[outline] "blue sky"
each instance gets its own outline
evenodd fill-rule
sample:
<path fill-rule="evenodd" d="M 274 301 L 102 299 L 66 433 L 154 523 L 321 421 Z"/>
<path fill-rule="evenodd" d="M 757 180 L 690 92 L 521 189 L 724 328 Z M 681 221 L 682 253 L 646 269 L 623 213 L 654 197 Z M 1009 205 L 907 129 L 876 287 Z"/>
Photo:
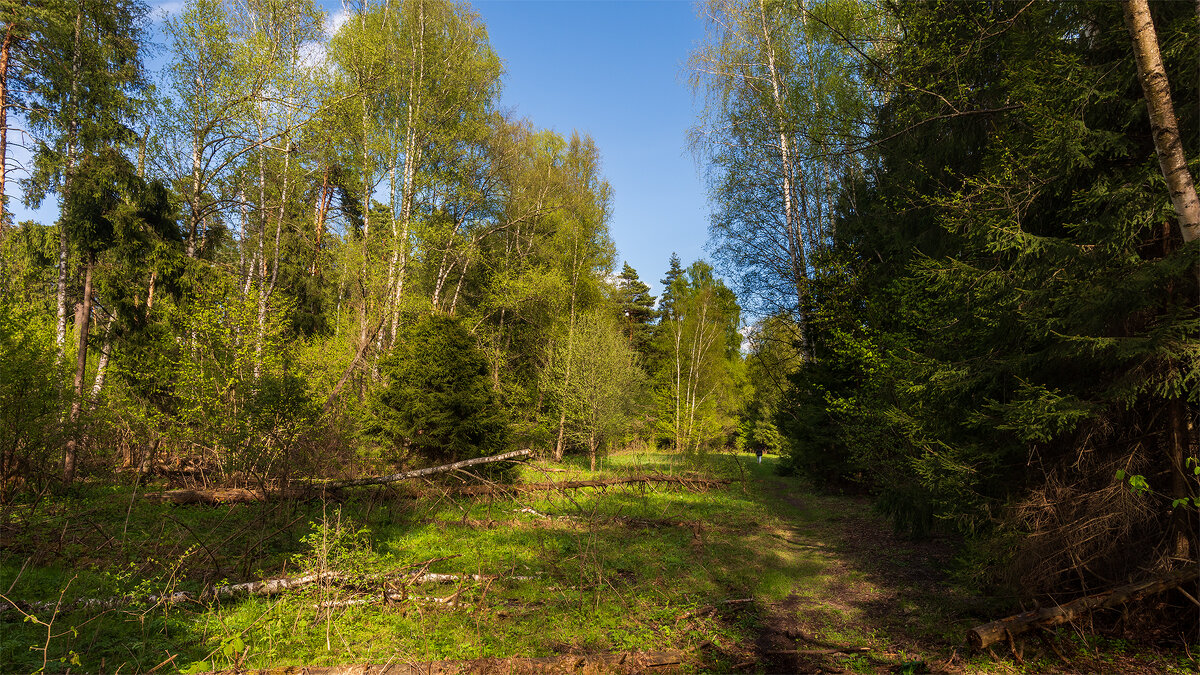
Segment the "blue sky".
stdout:
<path fill-rule="evenodd" d="M 611 234 L 618 248 L 618 272 L 624 259 L 657 291 L 672 251 L 678 252 L 685 265 L 702 256 L 707 233 L 708 208 L 701 178 L 687 146 L 686 135 L 695 115 L 685 69 L 686 59 L 705 28 L 689 0 L 478 0 L 473 5 L 487 27 L 492 46 L 507 65 L 503 103 L 538 126 L 569 135 L 574 128 L 593 137 L 603 156 L 603 171 L 614 192 Z"/>
<path fill-rule="evenodd" d="M 708 208 L 703 183 L 685 141 L 695 114 L 684 65 L 704 29 L 691 0 L 478 0 L 472 4 L 487 27 L 492 45 L 506 65 L 502 105 L 541 128 L 550 128 L 567 137 L 574 129 L 593 137 L 603 157 L 602 172 L 614 188 L 610 232 L 618 248 L 617 269 L 627 260 L 657 295 L 671 252 L 677 252 L 685 265 L 701 257 L 707 234 Z M 14 179 L 8 191 L 16 220 L 53 218 L 58 208 L 52 195 L 38 212 L 27 211 L 20 203 Z M 182 0 L 161 1 L 155 4 L 156 14 L 177 12 Z M 331 16 L 341 10 L 341 0 L 323 0 Z M 161 66 L 162 53 L 156 63 L 147 64 L 153 70 Z M 17 151 L 16 160 L 25 161 L 24 153 Z"/>

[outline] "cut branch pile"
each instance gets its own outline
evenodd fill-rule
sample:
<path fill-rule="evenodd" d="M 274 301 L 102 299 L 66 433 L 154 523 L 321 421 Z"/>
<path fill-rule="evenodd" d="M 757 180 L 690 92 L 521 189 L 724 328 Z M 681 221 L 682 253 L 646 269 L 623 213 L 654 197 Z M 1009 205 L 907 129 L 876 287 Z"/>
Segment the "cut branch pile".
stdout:
<path fill-rule="evenodd" d="M 1034 628 L 1050 627 L 1070 622 L 1095 610 L 1114 607 L 1126 602 L 1179 587 L 1200 578 L 1200 567 L 1192 566 L 1166 576 L 1123 586 L 1104 592 L 1083 597 L 1062 605 L 1042 608 L 1025 612 L 978 626 L 968 631 L 967 640 L 973 648 L 982 649 Z"/>
<path fill-rule="evenodd" d="M 290 675 L 455 675 L 463 673 L 521 675 L 560 673 L 628 673 L 669 672 L 678 669 L 684 662 L 685 653 L 676 649 L 650 652 L 633 652 L 524 658 L 520 657 L 476 659 L 472 660 L 380 664 L 321 667 L 290 667 L 253 670 L 246 669 L 211 672 L 202 675 Z"/>

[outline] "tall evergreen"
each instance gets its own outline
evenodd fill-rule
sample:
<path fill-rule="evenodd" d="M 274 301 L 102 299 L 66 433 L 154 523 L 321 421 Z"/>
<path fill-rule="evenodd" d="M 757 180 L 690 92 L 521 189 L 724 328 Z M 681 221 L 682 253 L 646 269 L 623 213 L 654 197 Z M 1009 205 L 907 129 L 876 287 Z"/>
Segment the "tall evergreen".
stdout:
<path fill-rule="evenodd" d="M 1198 401 L 1197 362 L 1196 243 L 1183 243 L 1159 172 L 1129 39 L 1116 4 L 944 3 L 892 5 L 893 18 L 906 37 L 891 55 L 887 75 L 908 85 L 880 109 L 874 175 L 848 190 L 867 197 L 844 202 L 832 254 L 821 262 L 815 282 L 817 364 L 796 375 L 791 419 L 780 418 L 797 441 L 796 466 L 871 476 L 882 505 L 902 526 L 919 531 L 941 522 L 971 533 L 1028 533 L 1006 552 L 1008 575 L 1030 593 L 1129 576 L 1163 558 L 1195 553 L 1195 512 L 1179 502 L 1196 491 L 1184 481 L 1185 457 L 1197 454 L 1193 419 Z M 1163 2 L 1153 7 L 1186 147 L 1200 144 L 1197 31 L 1193 7 Z M 1116 469 L 1143 475 L 1160 497 L 1139 501 L 1113 481 Z"/>
<path fill-rule="evenodd" d="M 649 355 L 653 331 L 653 323 L 659 315 L 654 306 L 656 298 L 650 292 L 650 287 L 641 281 L 636 270 L 626 262 L 618 277 L 615 300 L 627 334 L 629 344 L 646 359 Z"/>
<path fill-rule="evenodd" d="M 664 277 L 660 282 L 663 289 L 660 298 L 658 309 L 660 316 L 664 318 L 673 317 L 675 310 L 675 301 L 674 282 L 684 271 L 678 253 L 672 252 L 669 261 L 669 267 Z"/>

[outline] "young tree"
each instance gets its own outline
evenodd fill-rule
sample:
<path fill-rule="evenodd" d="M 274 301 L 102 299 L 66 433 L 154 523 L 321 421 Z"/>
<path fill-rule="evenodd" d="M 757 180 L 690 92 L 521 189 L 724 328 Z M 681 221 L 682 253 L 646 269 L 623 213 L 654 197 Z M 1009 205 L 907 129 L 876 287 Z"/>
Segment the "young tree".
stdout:
<path fill-rule="evenodd" d="M 569 351 L 561 344 L 555 359 L 556 368 L 565 374 L 556 380 L 556 394 L 566 414 L 564 432 L 568 440 L 587 449 L 591 470 L 595 470 L 597 457 L 602 447 L 609 446 L 629 433 L 630 422 L 639 399 L 639 391 L 644 383 L 644 376 L 637 364 L 637 354 L 630 347 L 608 308 L 590 310 L 579 319 L 576 338 L 583 347 Z M 572 378 L 564 377 L 567 370 L 571 370 Z"/>
<path fill-rule="evenodd" d="M 486 359 L 467 330 L 455 319 L 442 315 L 431 315 L 404 329 L 401 333 L 397 349 L 380 363 L 385 385 L 373 398 L 373 433 L 383 439 L 405 459 L 409 449 L 425 460 L 450 462 L 502 452 L 509 443 L 509 422 L 493 388 Z"/>

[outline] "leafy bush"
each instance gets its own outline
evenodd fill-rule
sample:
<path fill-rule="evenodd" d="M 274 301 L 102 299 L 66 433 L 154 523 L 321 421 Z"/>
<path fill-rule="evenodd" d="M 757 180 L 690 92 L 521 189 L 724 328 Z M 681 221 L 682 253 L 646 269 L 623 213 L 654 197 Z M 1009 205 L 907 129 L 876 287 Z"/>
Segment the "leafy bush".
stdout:
<path fill-rule="evenodd" d="M 50 460 L 50 448 L 55 445 L 58 404 L 58 390 L 55 384 L 53 328 L 33 314 L 0 301 L 0 501 L 6 501 L 10 492 L 16 490 L 23 481 L 51 475 L 46 466 Z"/>

